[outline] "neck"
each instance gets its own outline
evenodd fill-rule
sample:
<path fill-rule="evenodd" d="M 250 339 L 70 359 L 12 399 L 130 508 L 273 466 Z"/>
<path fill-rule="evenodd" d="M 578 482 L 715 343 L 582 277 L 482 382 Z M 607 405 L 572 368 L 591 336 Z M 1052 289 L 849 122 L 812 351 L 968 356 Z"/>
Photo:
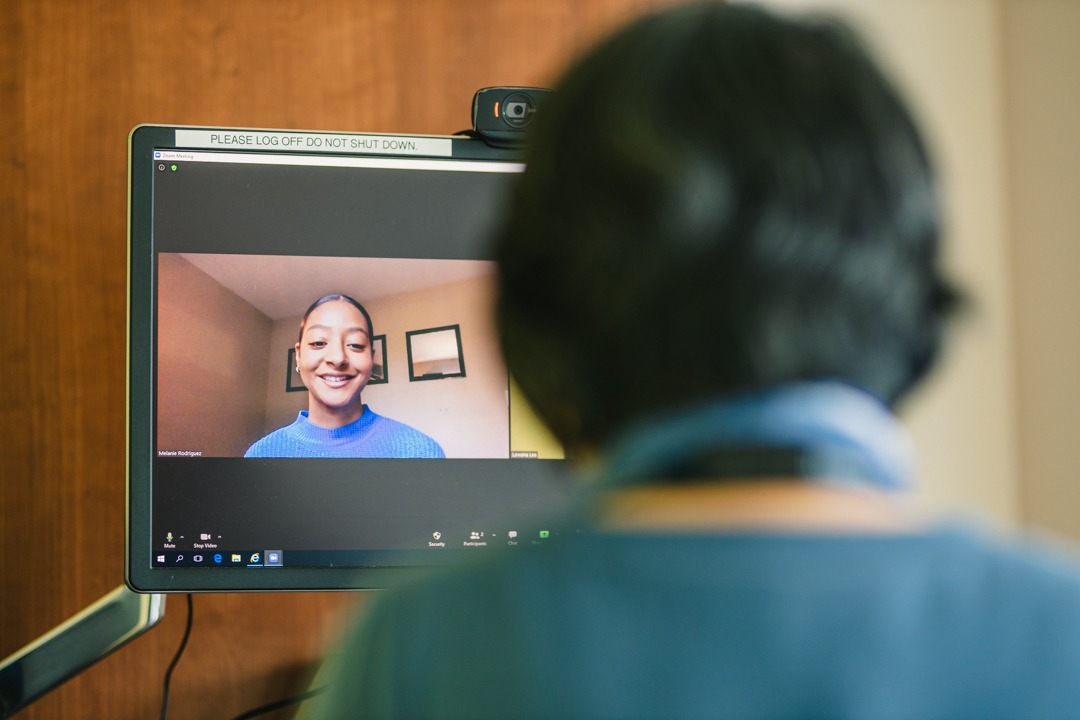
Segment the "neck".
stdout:
<path fill-rule="evenodd" d="M 891 412 L 874 396 L 835 381 L 796 383 L 747 394 L 720 398 L 714 402 L 661 417 L 631 429 L 612 447 L 601 472 L 601 483 L 608 488 L 655 482 L 661 478 L 691 477 L 718 478 L 797 476 L 823 482 L 840 482 L 895 490 L 908 487 L 913 473 L 913 453 L 909 439 Z"/>
<path fill-rule="evenodd" d="M 672 414 L 629 430 L 613 447 L 600 466 L 597 479 L 583 487 L 585 508 L 593 510 L 602 527 L 677 530 L 737 528 L 844 531 L 895 531 L 918 526 L 904 491 L 910 484 L 914 459 L 908 438 L 888 408 L 871 395 L 839 382 L 801 382 L 751 394 L 721 398 L 711 403 Z"/>
<path fill-rule="evenodd" d="M 309 405 L 308 414 L 308 421 L 316 426 L 328 429 L 336 429 L 352 423 L 359 419 L 365 411 L 365 406 L 358 402 L 341 408 L 332 408 L 314 404 Z"/>
<path fill-rule="evenodd" d="M 615 531 L 664 532 L 769 531 L 841 533 L 887 533 L 910 532 L 920 527 L 921 521 L 903 496 L 873 488 L 818 485 L 796 478 L 755 478 L 751 480 L 727 479 L 722 483 L 707 483 L 691 485 L 654 485 L 625 488 L 608 492 L 599 500 L 598 518 L 600 526 Z"/>

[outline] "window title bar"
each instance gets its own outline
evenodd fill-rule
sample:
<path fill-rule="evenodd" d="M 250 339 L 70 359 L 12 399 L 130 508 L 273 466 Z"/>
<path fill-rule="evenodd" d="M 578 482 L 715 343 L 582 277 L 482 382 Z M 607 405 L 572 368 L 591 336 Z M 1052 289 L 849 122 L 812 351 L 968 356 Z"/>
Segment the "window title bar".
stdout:
<path fill-rule="evenodd" d="M 420 170 L 511 173 L 524 171 L 524 165 L 520 163 L 390 157 L 334 156 L 240 152 L 205 152 L 162 148 L 154 150 L 153 161 L 158 164 L 158 171 L 165 171 L 171 162 L 180 161 L 210 163 L 225 163 L 322 167 L 337 167 Z"/>

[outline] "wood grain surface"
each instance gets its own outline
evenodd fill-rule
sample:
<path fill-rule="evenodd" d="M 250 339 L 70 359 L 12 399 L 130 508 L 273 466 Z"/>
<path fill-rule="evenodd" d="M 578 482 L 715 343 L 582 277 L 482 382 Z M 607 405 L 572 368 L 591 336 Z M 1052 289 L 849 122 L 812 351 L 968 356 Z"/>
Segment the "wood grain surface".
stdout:
<path fill-rule="evenodd" d="M 133 125 L 156 123 L 407 133 L 450 133 L 469 127 L 471 94 L 486 85 L 548 85 L 585 42 L 657 0 L 228 0 L 3 0 L 0 4 L 0 328 L 8 340 L 0 365 L 0 657 L 20 648 L 122 582 L 125 515 L 126 216 L 126 139 Z M 174 678 L 170 718 L 226 718 L 301 688 L 342 624 L 364 595 L 322 594 L 197 595 L 193 638 Z M 184 599 L 171 596 L 163 624 L 21 713 L 22 718 L 146 718 L 158 716 L 162 678 L 184 626 Z"/>

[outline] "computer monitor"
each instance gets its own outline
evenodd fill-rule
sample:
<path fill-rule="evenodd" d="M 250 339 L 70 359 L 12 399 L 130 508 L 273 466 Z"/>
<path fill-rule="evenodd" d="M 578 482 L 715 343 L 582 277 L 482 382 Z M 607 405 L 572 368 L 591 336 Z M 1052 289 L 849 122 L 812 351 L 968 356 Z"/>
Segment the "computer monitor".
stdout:
<path fill-rule="evenodd" d="M 504 192 L 521 165 L 516 153 L 469 138 L 140 125 L 130 135 L 128 524 L 126 582 L 137 591 L 164 592 L 378 588 L 432 565 L 489 552 L 533 552 L 554 538 L 543 520 L 563 504 L 570 489 L 560 448 L 531 413 L 506 374 L 493 328 L 494 267 L 486 244 Z M 308 306 L 327 296 L 348 296 L 367 314 L 346 324 L 345 350 L 368 358 L 359 363 L 317 357 L 316 351 L 341 343 L 299 335 Z M 361 418 L 344 427 L 326 427 L 321 412 L 339 400 L 346 386 L 360 388 Z M 345 316 L 360 317 L 351 301 L 327 301 Z M 334 322 L 317 323 L 335 333 Z"/>

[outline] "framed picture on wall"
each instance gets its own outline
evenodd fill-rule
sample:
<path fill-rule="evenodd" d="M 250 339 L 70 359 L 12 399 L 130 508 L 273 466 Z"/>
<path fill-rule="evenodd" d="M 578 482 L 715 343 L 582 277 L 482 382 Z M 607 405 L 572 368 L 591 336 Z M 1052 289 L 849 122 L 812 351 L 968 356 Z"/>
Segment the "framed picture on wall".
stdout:
<path fill-rule="evenodd" d="M 295 348 L 288 348 L 287 361 L 286 392 L 306 391 L 307 389 L 303 383 L 300 375 L 297 369 L 297 365 L 295 357 Z"/>
<path fill-rule="evenodd" d="M 410 381 L 432 380 L 456 377 L 465 377 L 465 369 L 460 330 L 460 325 L 451 325 L 406 332 L 406 339 Z"/>
<path fill-rule="evenodd" d="M 372 346 L 374 359 L 371 377 L 367 385 L 383 384 L 388 383 L 388 371 L 386 355 L 386 348 L 385 335 L 375 335 L 372 340 Z"/>

